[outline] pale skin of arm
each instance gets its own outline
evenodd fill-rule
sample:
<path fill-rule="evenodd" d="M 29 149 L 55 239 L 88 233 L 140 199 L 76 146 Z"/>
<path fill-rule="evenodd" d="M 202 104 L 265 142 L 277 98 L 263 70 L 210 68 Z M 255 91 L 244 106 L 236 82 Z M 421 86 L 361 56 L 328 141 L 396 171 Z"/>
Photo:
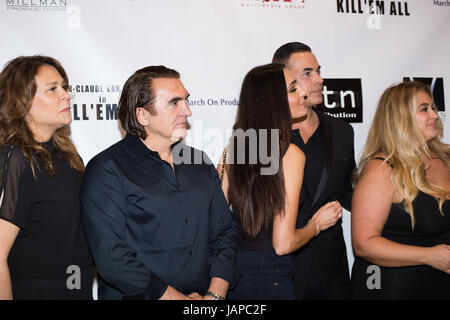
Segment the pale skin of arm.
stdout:
<path fill-rule="evenodd" d="M 282 160 L 286 197 L 285 209 L 283 213 L 276 215 L 274 220 L 272 242 L 274 248 L 277 255 L 283 255 L 291 253 L 308 243 L 317 234 L 317 227 L 321 232 L 336 224 L 339 218 L 339 213 L 342 213 L 342 208 L 338 202 L 329 202 L 317 211 L 305 227 L 296 229 L 296 224 L 298 213 L 299 197 L 303 179 L 303 174 L 305 163 L 305 157 L 303 152 L 294 144 L 290 144 L 288 149 Z M 228 178 L 225 170 L 223 181 L 222 188 L 226 197 L 228 192 Z M 223 160 L 223 156 L 219 163 L 218 170 L 220 176 L 221 173 Z"/>
<path fill-rule="evenodd" d="M 7 262 L 10 250 L 19 232 L 20 228 L 5 220 L 0 219 L 0 300 L 12 300 L 13 298 L 9 268 Z"/>
<path fill-rule="evenodd" d="M 402 200 L 400 194 L 393 188 L 390 178 L 392 168 L 387 164 L 380 160 L 371 160 L 367 164 L 359 178 L 358 183 L 354 191 L 352 203 L 352 237 L 353 247 L 357 256 L 359 256 L 370 262 L 381 266 L 390 267 L 398 267 L 420 265 L 427 265 L 450 274 L 450 246 L 442 244 L 432 247 L 423 247 L 401 244 L 387 239 L 381 236 L 382 231 L 387 220 L 392 203 L 398 203 Z"/>

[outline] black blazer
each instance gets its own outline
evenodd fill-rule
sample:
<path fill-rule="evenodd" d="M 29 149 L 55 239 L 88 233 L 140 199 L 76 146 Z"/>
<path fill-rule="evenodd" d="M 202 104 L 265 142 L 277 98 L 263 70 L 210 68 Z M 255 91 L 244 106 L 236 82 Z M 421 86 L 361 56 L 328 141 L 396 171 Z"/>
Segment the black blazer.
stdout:
<path fill-rule="evenodd" d="M 345 122 L 315 110 L 323 127 L 323 131 L 326 153 L 325 165 L 323 169 L 320 181 L 313 202 L 312 209 L 309 213 L 299 208 L 297 227 L 304 227 L 317 210 L 328 202 L 338 200 L 345 209 L 351 210 L 352 189 L 351 177 L 355 168 L 354 147 L 354 134 L 352 126 Z M 350 297 L 350 278 L 346 250 L 341 223 L 340 219 L 336 225 L 322 232 L 294 254 L 294 285 L 296 296 L 301 299 L 304 295 L 311 270 L 311 263 L 313 259 L 319 270 L 321 281 L 325 290 L 326 297 L 330 299 L 346 299 Z"/>

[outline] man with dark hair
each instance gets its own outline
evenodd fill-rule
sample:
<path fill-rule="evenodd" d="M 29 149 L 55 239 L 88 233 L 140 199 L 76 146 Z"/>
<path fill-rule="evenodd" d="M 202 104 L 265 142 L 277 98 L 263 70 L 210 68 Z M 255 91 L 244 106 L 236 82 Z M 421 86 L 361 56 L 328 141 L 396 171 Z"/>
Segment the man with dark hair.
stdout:
<path fill-rule="evenodd" d="M 87 166 L 81 191 L 82 219 L 86 234 L 99 274 L 99 299 L 224 299 L 229 286 L 236 281 L 236 273 L 234 268 L 236 227 L 221 188 L 217 172 L 212 164 L 207 164 L 203 159 L 207 158 L 202 152 L 184 145 L 180 141 L 186 134 L 187 118 L 192 114 L 186 102 L 189 95 L 179 78 L 178 72 L 162 66 L 151 66 L 136 71 L 125 83 L 119 103 L 119 118 L 122 126 L 127 133 L 125 138 L 94 157 Z M 180 153 L 187 162 L 179 162 Z"/>
<path fill-rule="evenodd" d="M 313 108 L 322 102 L 322 90 L 323 80 L 320 75 L 321 68 L 309 46 L 298 42 L 290 42 L 277 49 L 273 57 L 273 62 L 282 63 L 295 75 L 298 83 L 307 93 L 306 102 L 302 105 L 290 106 L 292 114 L 303 115 L 293 120 L 292 142 L 302 149 L 306 156 L 304 179 L 301 192 L 297 227 L 304 227 L 312 216 L 320 210 L 334 210 L 338 208 L 340 212 L 335 219 L 335 225 L 324 231 L 319 229 L 316 237 L 311 240 L 308 244 L 297 251 L 294 256 L 294 285 L 295 293 L 298 299 L 346 299 L 350 297 L 350 281 L 346 249 L 341 224 L 342 210 L 341 206 L 350 211 L 352 194 L 351 176 L 355 167 L 354 152 L 354 132 L 351 126 L 343 121 L 327 115 Z"/>

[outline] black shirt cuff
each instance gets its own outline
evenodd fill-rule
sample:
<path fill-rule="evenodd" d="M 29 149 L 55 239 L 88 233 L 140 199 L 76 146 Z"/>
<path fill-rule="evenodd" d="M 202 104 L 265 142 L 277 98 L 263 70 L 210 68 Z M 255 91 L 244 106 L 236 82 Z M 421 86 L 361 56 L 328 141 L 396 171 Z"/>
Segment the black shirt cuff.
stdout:
<path fill-rule="evenodd" d="M 160 298 L 164 293 L 167 289 L 168 285 L 155 275 L 153 273 L 150 283 L 146 289 L 142 292 L 137 294 L 129 295 L 123 295 L 122 298 L 124 300 L 156 300 Z"/>
<path fill-rule="evenodd" d="M 237 283 L 240 277 L 240 274 L 235 265 L 229 262 L 221 261 L 216 261 L 216 263 L 212 263 L 210 266 L 210 270 L 209 274 L 210 278 L 217 277 L 222 279 L 228 282 L 229 284 L 229 289 L 232 289 Z"/>

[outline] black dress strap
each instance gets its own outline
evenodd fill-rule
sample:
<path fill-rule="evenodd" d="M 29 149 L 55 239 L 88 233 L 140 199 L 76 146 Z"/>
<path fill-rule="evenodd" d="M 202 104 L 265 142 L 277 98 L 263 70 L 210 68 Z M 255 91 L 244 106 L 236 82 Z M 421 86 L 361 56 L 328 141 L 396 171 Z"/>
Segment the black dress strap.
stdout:
<path fill-rule="evenodd" d="M 392 169 L 393 167 L 393 166 L 388 160 L 387 162 L 385 158 L 381 157 L 375 157 L 371 159 L 386 161 L 386 162 Z"/>

